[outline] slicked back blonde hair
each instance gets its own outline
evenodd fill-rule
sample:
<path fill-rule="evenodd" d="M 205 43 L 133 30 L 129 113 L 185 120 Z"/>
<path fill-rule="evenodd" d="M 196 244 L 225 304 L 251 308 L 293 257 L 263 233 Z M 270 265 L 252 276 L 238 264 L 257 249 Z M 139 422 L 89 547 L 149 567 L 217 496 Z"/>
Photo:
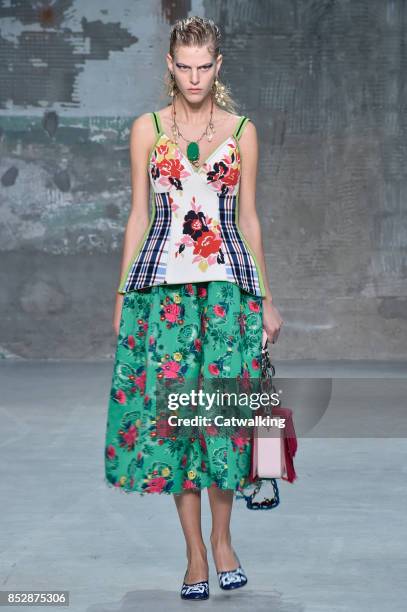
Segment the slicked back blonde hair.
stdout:
<path fill-rule="evenodd" d="M 169 52 L 174 59 L 177 46 L 206 46 L 215 59 L 220 55 L 220 51 L 221 33 L 219 28 L 211 19 L 195 16 L 177 20 L 171 28 Z M 215 104 L 221 108 L 232 113 L 237 113 L 237 103 L 233 100 L 228 87 L 218 76 L 217 79 L 220 85 L 224 86 L 223 95 L 224 104 L 221 106 L 217 104 L 213 89 L 211 93 Z M 166 95 L 169 97 L 174 90 L 178 94 L 178 89 L 175 82 L 171 78 L 168 70 L 165 77 L 166 91 Z"/>

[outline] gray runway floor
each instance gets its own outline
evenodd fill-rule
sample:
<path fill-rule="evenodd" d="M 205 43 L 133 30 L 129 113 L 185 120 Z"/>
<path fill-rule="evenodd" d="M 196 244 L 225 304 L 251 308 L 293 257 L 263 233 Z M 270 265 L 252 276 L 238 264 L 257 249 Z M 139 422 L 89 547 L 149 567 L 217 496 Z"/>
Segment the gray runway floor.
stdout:
<path fill-rule="evenodd" d="M 178 595 L 186 566 L 185 545 L 172 496 L 125 494 L 106 486 L 103 479 L 104 434 L 112 369 L 112 362 L 48 362 L 4 361 L 0 366 L 1 404 L 0 470 L 1 474 L 0 590 L 69 590 L 71 612 L 115 612 L 146 611 L 165 607 L 166 612 L 191 609 L 290 612 L 401 612 L 406 610 L 407 542 L 407 437 L 406 433 L 407 367 L 405 363 L 350 362 L 336 363 L 296 362 L 276 363 L 278 376 L 334 378 L 331 404 L 316 428 L 316 437 L 300 437 L 295 464 L 299 478 L 294 484 L 279 481 L 281 503 L 274 511 L 249 511 L 242 500 L 236 500 L 232 520 L 233 543 L 248 576 L 248 585 L 227 595 L 219 589 L 209 546 L 210 512 L 206 490 L 203 494 L 203 528 L 209 552 L 211 599 L 201 602 L 183 602 Z M 357 427 L 352 436 L 339 429 L 338 437 L 331 432 L 340 412 L 354 414 Z M 358 381 L 358 377 L 371 379 L 372 385 Z M 4 609 L 27 610 L 16 606 Z"/>

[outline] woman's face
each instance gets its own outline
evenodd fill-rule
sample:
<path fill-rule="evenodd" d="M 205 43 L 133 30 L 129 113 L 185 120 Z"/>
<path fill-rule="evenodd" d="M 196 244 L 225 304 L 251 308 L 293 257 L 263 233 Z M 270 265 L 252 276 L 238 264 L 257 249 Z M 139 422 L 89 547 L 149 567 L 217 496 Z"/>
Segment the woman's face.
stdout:
<path fill-rule="evenodd" d="M 169 70 L 174 74 L 177 85 L 182 95 L 192 104 L 200 102 L 210 93 L 213 83 L 219 71 L 222 61 L 222 56 L 220 55 L 215 59 L 210 53 L 206 46 L 199 47 L 177 46 L 175 53 L 174 61 L 169 53 L 167 56 L 167 62 Z"/>

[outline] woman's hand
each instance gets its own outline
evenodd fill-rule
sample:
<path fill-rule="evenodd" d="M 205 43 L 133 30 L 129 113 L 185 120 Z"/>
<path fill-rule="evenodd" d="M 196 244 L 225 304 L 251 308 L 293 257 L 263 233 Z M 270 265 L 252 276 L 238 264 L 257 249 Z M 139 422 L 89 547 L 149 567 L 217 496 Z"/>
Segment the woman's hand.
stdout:
<path fill-rule="evenodd" d="M 114 312 L 113 321 L 112 325 L 117 337 L 119 335 L 120 327 L 121 316 L 124 297 L 124 294 L 121 294 L 117 293 Z"/>
<path fill-rule="evenodd" d="M 268 340 L 273 343 L 277 341 L 283 321 L 277 309 L 274 305 L 272 301 L 266 297 L 263 301 L 263 327 L 267 335 Z"/>

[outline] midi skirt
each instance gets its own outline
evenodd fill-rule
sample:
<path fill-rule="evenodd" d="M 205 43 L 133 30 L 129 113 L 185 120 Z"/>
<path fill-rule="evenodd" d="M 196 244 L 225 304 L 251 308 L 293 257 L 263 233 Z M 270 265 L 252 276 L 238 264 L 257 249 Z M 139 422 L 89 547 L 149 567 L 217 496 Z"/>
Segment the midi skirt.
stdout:
<path fill-rule="evenodd" d="M 242 436 L 237 432 L 228 436 L 214 434 L 213 427 L 203 428 L 198 436 L 179 436 L 175 439 L 161 434 L 157 427 L 157 397 L 153 391 L 158 380 L 171 380 L 184 379 L 196 374 L 211 379 L 234 378 L 259 378 L 261 374 L 261 354 L 263 302 L 262 297 L 250 294 L 230 281 L 208 281 L 204 282 L 155 286 L 128 292 L 124 297 L 108 404 L 104 455 L 105 483 L 126 493 L 149 494 L 153 493 L 176 494 L 212 487 L 233 490 L 237 497 L 249 483 L 251 443 L 250 436 Z"/>

